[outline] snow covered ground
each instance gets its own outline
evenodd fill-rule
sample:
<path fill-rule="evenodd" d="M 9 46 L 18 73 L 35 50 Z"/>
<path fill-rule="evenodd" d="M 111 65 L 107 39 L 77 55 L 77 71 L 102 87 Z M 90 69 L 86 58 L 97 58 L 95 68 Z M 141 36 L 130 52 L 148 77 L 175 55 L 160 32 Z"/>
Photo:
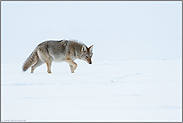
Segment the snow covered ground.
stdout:
<path fill-rule="evenodd" d="M 145 121 L 182 121 L 182 22 L 182 1 L 136 1 L 105 1 L 107 2 L 81 1 L 76 2 L 70 1 L 45 1 L 41 2 L 19 1 L 2 1 L 1 4 L 1 31 L 2 29 L 1 38 L 1 115 L 2 121 L 62 121 Z M 75 39 L 84 43 L 88 46 L 94 45 L 93 65 L 90 65 L 83 61 L 76 60 L 78 67 L 73 75 L 70 71 L 68 63 L 53 63 L 52 68 L 52 74 L 47 74 L 46 69 L 46 65 L 41 66 L 36 69 L 34 74 L 30 74 L 30 69 L 24 73 L 22 71 L 22 65 L 25 60 L 38 44 L 46 40 L 56 40 Z"/>
<path fill-rule="evenodd" d="M 79 121 L 154 121 L 182 121 L 182 60 L 164 60 L 156 60 L 110 61 L 94 62 L 90 65 L 83 61 L 76 60 L 78 67 L 73 75 L 71 74 L 67 63 L 53 63 L 52 68 L 52 74 L 47 74 L 46 69 L 46 65 L 42 65 L 36 69 L 34 74 L 30 74 L 30 69 L 24 73 L 21 70 L 22 64 L 2 64 L 1 73 L 2 76 L 1 81 L 1 116 L 2 121 Z"/>

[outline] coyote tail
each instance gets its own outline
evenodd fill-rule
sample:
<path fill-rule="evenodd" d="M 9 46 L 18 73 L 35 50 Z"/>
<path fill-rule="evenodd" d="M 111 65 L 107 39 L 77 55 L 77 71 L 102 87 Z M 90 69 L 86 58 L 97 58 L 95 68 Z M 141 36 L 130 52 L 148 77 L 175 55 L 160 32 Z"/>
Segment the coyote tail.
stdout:
<path fill-rule="evenodd" d="M 37 61 L 38 57 L 37 50 L 35 49 L 28 58 L 27 58 L 22 67 L 22 70 L 25 71 Z"/>

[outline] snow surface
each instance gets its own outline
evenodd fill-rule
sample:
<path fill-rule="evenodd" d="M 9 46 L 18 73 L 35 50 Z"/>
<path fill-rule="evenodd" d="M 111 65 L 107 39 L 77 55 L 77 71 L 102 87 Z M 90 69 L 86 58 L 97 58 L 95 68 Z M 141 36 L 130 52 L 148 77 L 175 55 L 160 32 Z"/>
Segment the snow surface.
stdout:
<path fill-rule="evenodd" d="M 173 121 L 182 121 L 182 38 L 182 1 L 177 1 L 103 1 L 105 2 L 83 1 L 76 2 L 70 1 L 45 1 L 41 2 L 19 1 L 1 1 L 1 31 L 1 94 L 1 116 L 2 121 L 74 121 Z M 76 60 L 78 67 L 73 75 L 70 71 L 68 63 L 53 63 L 52 68 L 52 74 L 47 74 L 46 69 L 46 65 L 41 66 L 36 69 L 34 74 L 30 74 L 30 69 L 24 73 L 22 71 L 22 65 L 25 60 L 31 53 L 37 45 L 46 40 L 51 40 L 55 39 L 75 39 L 84 43 L 88 46 L 94 45 L 94 53 L 91 66 L 84 61 Z"/>
<path fill-rule="evenodd" d="M 83 61 L 76 60 L 78 67 L 73 75 L 71 74 L 67 63 L 52 63 L 52 74 L 47 74 L 46 69 L 46 65 L 43 65 L 37 68 L 33 74 L 30 73 L 30 69 L 24 73 L 21 70 L 22 64 L 2 64 L 2 70 L 1 87 L 2 91 L 1 96 L 1 111 L 2 121 L 47 121 L 124 121 L 182 121 L 182 60 L 142 60 L 110 61 L 94 62 L 90 65 Z"/>

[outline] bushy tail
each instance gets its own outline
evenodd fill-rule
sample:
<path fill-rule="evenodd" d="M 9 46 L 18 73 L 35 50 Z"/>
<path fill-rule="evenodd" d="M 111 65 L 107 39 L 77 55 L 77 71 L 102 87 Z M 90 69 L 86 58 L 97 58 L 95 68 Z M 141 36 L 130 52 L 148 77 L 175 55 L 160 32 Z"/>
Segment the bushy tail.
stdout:
<path fill-rule="evenodd" d="M 28 58 L 27 58 L 22 67 L 22 70 L 25 71 L 37 61 L 38 57 L 37 51 L 35 49 Z"/>

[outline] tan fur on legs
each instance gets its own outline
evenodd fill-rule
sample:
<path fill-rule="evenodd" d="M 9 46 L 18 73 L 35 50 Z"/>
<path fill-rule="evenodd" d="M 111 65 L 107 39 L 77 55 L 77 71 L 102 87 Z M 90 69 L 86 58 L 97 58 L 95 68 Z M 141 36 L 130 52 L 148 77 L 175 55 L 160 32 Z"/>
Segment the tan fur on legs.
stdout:
<path fill-rule="evenodd" d="M 74 71 L 77 67 L 77 64 L 74 62 L 69 58 L 66 59 L 67 64 L 68 62 L 71 68 L 71 73 L 74 73 Z M 72 64 L 72 68 L 71 66 Z"/>
<path fill-rule="evenodd" d="M 48 62 L 46 61 L 47 68 L 47 72 L 50 73 L 51 73 L 51 63 L 53 62 Z"/>
<path fill-rule="evenodd" d="M 68 65 L 70 66 L 71 73 L 74 73 L 73 66 L 72 65 Z"/>
<path fill-rule="evenodd" d="M 51 68 L 52 60 L 48 53 L 45 51 L 41 49 L 39 49 L 38 52 L 38 54 L 41 60 L 45 62 L 47 66 L 47 72 L 50 73 L 51 73 Z"/>
<path fill-rule="evenodd" d="M 39 57 L 37 61 L 31 68 L 31 73 L 33 73 L 36 68 L 41 65 L 45 63 L 43 62 Z"/>
<path fill-rule="evenodd" d="M 32 66 L 31 68 L 31 72 L 32 74 L 34 70 Z"/>

